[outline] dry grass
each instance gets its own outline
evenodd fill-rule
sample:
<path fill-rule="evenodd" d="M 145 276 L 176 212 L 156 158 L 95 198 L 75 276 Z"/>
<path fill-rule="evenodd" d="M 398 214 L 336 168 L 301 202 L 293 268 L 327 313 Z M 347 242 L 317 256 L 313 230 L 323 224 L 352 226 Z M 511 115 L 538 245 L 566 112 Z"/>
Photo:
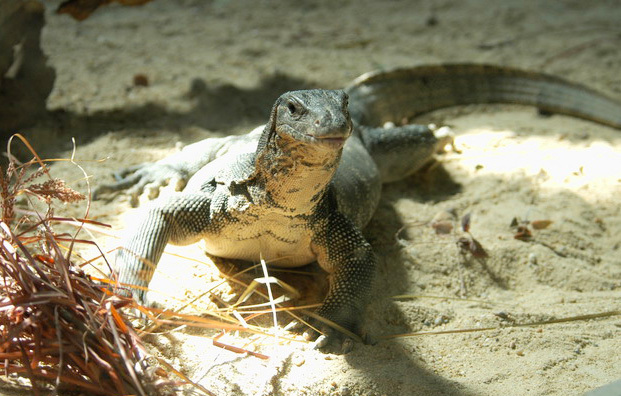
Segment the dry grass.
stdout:
<path fill-rule="evenodd" d="M 165 395 L 174 393 L 173 383 L 165 378 L 166 371 L 146 364 L 148 355 L 139 338 L 120 308 L 132 304 L 132 300 L 115 295 L 107 288 L 96 283 L 72 260 L 72 251 L 75 243 L 93 243 L 63 234 L 58 236 L 52 229 L 52 222 L 64 220 L 53 217 L 53 201 L 73 202 L 87 198 L 66 186 L 62 180 L 49 176 L 49 169 L 24 139 L 18 136 L 33 154 L 35 159 L 21 165 L 12 158 L 5 170 L 0 168 L 0 197 L 2 201 L 2 218 L 0 224 L 0 269 L 2 276 L 0 288 L 0 355 L 3 371 L 10 381 L 30 388 L 35 395 L 61 391 L 74 391 L 97 395 Z M 37 200 L 47 204 L 47 212 L 16 210 L 15 202 L 23 196 L 30 205 Z M 42 182 L 35 182 L 41 178 L 48 178 Z M 31 168 L 38 165 L 38 169 L 33 172 Z"/>

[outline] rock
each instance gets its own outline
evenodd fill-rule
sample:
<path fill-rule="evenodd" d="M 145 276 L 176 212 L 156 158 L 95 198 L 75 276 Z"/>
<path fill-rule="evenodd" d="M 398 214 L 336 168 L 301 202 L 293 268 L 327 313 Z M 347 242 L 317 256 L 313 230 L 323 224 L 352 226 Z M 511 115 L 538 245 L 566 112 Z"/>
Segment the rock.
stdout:
<path fill-rule="evenodd" d="M 21 128 L 33 124 L 38 118 L 46 113 L 46 100 L 53 87 L 56 74 L 53 68 L 47 66 L 47 56 L 41 51 L 40 41 L 41 33 L 44 23 L 44 6 L 37 0 L 0 0 L 0 132 L 4 136 L 17 132 Z"/>

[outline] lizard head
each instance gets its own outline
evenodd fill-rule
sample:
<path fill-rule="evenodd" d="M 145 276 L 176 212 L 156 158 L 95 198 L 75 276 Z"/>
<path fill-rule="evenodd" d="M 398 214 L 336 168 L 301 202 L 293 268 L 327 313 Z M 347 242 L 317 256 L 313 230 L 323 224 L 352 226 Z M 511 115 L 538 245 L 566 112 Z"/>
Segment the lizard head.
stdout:
<path fill-rule="evenodd" d="M 260 138 L 255 156 L 254 182 L 259 184 L 263 196 L 269 197 L 269 205 L 284 211 L 289 215 L 293 213 L 309 213 L 313 212 L 330 183 L 338 167 L 345 142 L 352 135 L 352 123 L 348 110 L 348 96 L 344 91 L 321 90 L 290 91 L 279 97 L 273 107 L 269 121 L 266 125 Z"/>
<path fill-rule="evenodd" d="M 280 140 L 284 143 L 288 143 L 320 151 L 340 152 L 345 142 L 352 132 L 352 123 L 348 110 L 348 97 L 345 92 L 338 90 L 305 90 L 288 92 L 280 96 L 273 107 L 271 116 L 263 137 L 266 144 L 270 141 Z"/>

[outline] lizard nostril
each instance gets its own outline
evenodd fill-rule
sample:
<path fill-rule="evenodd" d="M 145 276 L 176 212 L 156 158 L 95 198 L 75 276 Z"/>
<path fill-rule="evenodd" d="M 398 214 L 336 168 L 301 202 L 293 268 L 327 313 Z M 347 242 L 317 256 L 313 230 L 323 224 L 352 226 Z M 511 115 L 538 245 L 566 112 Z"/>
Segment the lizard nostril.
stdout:
<path fill-rule="evenodd" d="M 321 124 L 319 119 L 317 119 L 316 121 L 315 119 L 314 125 L 316 126 L 320 126 L 320 124 Z"/>

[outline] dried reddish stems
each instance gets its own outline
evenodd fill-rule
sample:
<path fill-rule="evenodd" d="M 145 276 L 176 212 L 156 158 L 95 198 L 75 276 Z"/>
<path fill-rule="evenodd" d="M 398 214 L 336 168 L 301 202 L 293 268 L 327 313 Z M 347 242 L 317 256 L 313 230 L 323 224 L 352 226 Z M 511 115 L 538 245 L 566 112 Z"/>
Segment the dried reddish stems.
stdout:
<path fill-rule="evenodd" d="M 47 168 L 42 167 L 27 177 L 27 172 L 28 166 L 21 166 L 17 167 L 14 162 L 10 162 L 4 172 L 0 166 L 0 195 L 2 202 L 2 221 L 9 224 L 13 221 L 15 215 L 14 208 L 16 197 L 23 191 L 23 187 L 48 172 Z"/>
<path fill-rule="evenodd" d="M 28 175 L 27 169 L 37 162 L 33 160 L 25 164 L 17 166 L 14 161 L 9 163 L 5 172 L 0 166 L 0 197 L 2 204 L 2 221 L 7 224 L 11 224 L 15 217 L 14 206 L 18 196 L 24 194 L 35 197 L 45 202 L 50 205 L 53 199 L 68 203 L 86 199 L 84 195 L 66 186 L 64 181 L 60 179 L 54 179 L 50 177 L 48 168 L 44 165 L 35 171 Z M 32 183 L 37 179 L 44 175 L 48 175 L 48 180 L 42 183 Z"/>
<path fill-rule="evenodd" d="M 96 284 L 64 255 L 58 242 L 50 227 L 51 206 L 45 214 L 15 220 L 14 204 L 17 196 L 24 193 L 37 197 L 50 204 L 53 198 L 67 203 L 83 199 L 82 195 L 65 186 L 64 182 L 51 178 L 45 165 L 38 161 L 41 168 L 28 177 L 25 165 L 9 164 L 5 173 L 0 168 L 0 196 L 2 200 L 2 219 L 0 227 L 0 366 L 5 375 L 29 378 L 34 395 L 41 394 L 41 390 L 52 388 L 76 391 L 94 395 L 162 395 L 164 380 L 154 381 L 155 370 L 148 370 L 150 374 L 135 372 L 145 354 L 137 335 L 118 309 L 132 301 L 116 296 Z M 49 181 L 32 185 L 33 180 L 46 174 Z M 15 223 L 20 225 L 27 223 L 26 231 L 17 232 Z"/>
<path fill-rule="evenodd" d="M 135 363 L 140 357 L 137 335 L 115 315 L 117 308 L 128 302 L 117 297 L 108 296 L 82 272 L 65 259 L 51 232 L 47 230 L 38 239 L 38 253 L 30 251 L 8 227 L 5 223 L 1 223 L 0 270 L 3 274 L 0 292 L 0 359 L 5 373 L 15 374 L 29 378 L 36 395 L 44 383 L 61 388 L 84 391 L 90 394 L 143 394 L 141 385 L 132 379 L 122 358 L 123 353 Z"/>

